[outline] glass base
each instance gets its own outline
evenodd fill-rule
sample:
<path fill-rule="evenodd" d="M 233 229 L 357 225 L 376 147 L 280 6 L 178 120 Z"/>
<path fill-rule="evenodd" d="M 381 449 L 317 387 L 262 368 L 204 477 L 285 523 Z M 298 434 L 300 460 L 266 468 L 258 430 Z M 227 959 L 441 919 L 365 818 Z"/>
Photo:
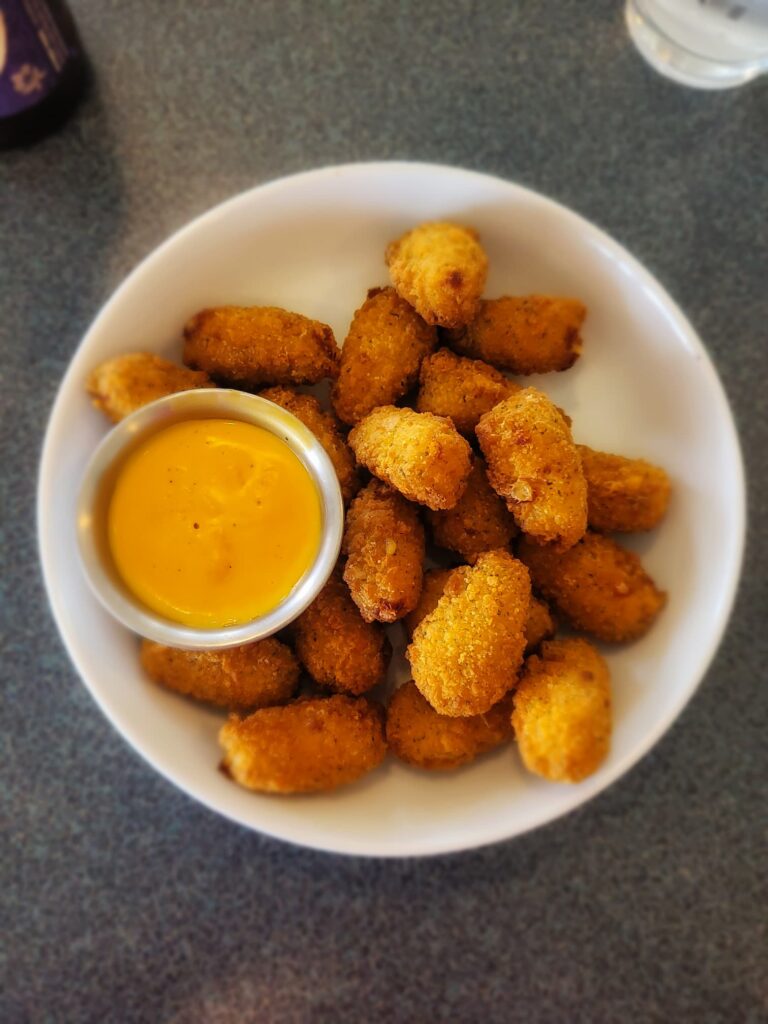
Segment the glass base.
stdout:
<path fill-rule="evenodd" d="M 642 15 L 632 0 L 628 0 L 625 9 L 625 18 L 629 34 L 640 53 L 651 66 L 665 76 L 682 84 L 701 89 L 724 89 L 739 86 L 755 78 L 764 71 L 762 65 L 753 63 L 739 64 L 718 62 L 695 54 L 673 41 Z"/>

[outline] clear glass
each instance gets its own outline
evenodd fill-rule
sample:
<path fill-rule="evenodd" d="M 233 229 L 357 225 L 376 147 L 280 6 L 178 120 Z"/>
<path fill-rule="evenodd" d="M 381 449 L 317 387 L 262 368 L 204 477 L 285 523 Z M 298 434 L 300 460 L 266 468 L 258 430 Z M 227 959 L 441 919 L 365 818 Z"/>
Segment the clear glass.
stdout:
<path fill-rule="evenodd" d="M 626 22 L 630 35 L 641 54 L 659 72 L 681 83 L 700 88 L 719 89 L 740 85 L 768 71 L 768 0 L 627 0 L 625 11 Z"/>

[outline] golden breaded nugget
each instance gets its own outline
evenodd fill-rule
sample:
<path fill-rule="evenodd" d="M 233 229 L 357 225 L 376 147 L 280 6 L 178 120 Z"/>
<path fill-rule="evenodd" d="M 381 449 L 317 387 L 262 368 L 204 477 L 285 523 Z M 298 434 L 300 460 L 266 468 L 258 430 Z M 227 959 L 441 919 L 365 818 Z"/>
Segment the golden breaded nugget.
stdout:
<path fill-rule="evenodd" d="M 418 626 L 406 653 L 416 685 L 435 710 L 449 716 L 466 716 L 486 713 L 512 687 L 522 659 L 525 643 L 524 630 L 530 603 L 530 581 L 526 568 L 505 550 L 480 554 L 474 567 L 461 567 L 453 571 L 437 606 Z"/>
<path fill-rule="evenodd" d="M 534 388 L 525 388 L 504 400 L 483 417 L 477 427 L 477 437 L 488 467 L 488 476 L 492 486 L 504 498 L 520 529 L 542 543 L 551 543 L 564 550 L 576 543 L 584 534 L 587 526 L 587 489 L 579 455 L 573 442 L 570 430 L 556 406 L 541 392 Z"/>
<path fill-rule="evenodd" d="M 499 746 L 509 739 L 512 733 L 510 715 L 512 705 L 511 698 L 506 698 L 492 707 L 485 714 L 459 718 L 439 715 L 421 694 L 414 682 L 410 681 L 398 688 L 392 696 L 387 710 L 386 733 L 388 747 L 398 758 L 409 764 L 429 770 L 450 770 L 471 762 L 478 756 Z"/>
<path fill-rule="evenodd" d="M 451 576 L 456 569 L 432 569 L 425 572 L 421 596 L 415 609 L 403 620 L 408 635 L 411 639 L 417 627 L 436 607 Z M 557 623 L 548 605 L 544 601 L 532 594 L 524 631 L 526 643 L 525 654 L 529 654 L 537 648 L 543 640 L 555 635 Z"/>
<path fill-rule="evenodd" d="M 442 511 L 428 511 L 426 515 L 431 528 L 433 540 L 438 545 L 458 553 L 467 562 L 472 564 L 480 553 L 508 546 L 517 533 L 512 516 L 502 500 L 489 484 L 484 463 L 480 458 L 475 458 L 473 468 L 462 496 L 453 509 Z"/>
<path fill-rule="evenodd" d="M 545 640 L 554 636 L 557 628 L 557 623 L 547 603 L 532 594 L 525 630 L 526 643 L 525 654 L 530 654 Z"/>
<path fill-rule="evenodd" d="M 471 468 L 471 448 L 448 419 L 393 406 L 376 408 L 350 431 L 349 442 L 358 460 L 376 476 L 411 500 L 435 509 L 454 508 L 464 490 Z"/>
<path fill-rule="evenodd" d="M 243 719 L 233 716 L 220 728 L 219 741 L 224 750 L 222 769 L 237 783 L 252 790 L 285 794 L 327 791 L 356 780 L 379 765 L 386 754 L 382 708 L 362 698 L 335 695 L 330 697 L 300 699 L 286 706 L 262 709 Z"/>
<path fill-rule="evenodd" d="M 493 367 L 481 361 L 460 357 L 444 347 L 425 359 L 421 365 L 419 390 L 416 405 L 417 411 L 449 417 L 461 434 L 473 435 L 479 419 L 502 400 L 520 388 Z"/>
<path fill-rule="evenodd" d="M 550 599 L 574 628 L 582 630 L 605 642 L 625 642 L 643 635 L 649 628 L 666 601 L 666 595 L 658 590 L 637 556 L 603 535 L 588 532 L 580 542 L 562 554 L 547 546 L 540 546 L 524 536 L 520 541 L 518 556 L 529 567 L 534 586 Z"/>
<path fill-rule="evenodd" d="M 285 702 L 292 697 L 297 687 L 300 671 L 298 662 L 291 649 L 275 638 L 270 637 L 260 641 L 222 650 L 181 650 L 143 639 L 140 656 L 142 666 L 152 680 L 178 693 L 230 709 L 244 710 Z"/>
<path fill-rule="evenodd" d="M 366 621 L 394 622 L 414 609 L 418 601 L 422 585 L 425 538 L 417 509 L 396 492 L 377 480 L 372 480 L 353 502 L 348 512 L 343 541 L 343 551 L 348 556 L 343 575 L 355 603 Z"/>
<path fill-rule="evenodd" d="M 184 361 L 187 366 L 204 370 L 217 380 L 233 385 L 254 389 L 270 384 L 313 384 L 324 378 L 337 376 L 339 352 L 330 326 L 276 307 L 244 307 L 226 306 L 199 311 L 184 326 Z"/>
<path fill-rule="evenodd" d="M 487 275 L 488 260 L 475 231 L 449 222 L 428 222 L 420 225 L 388 245 L 385 257 L 392 281 L 399 295 L 412 305 L 427 323 L 455 329 L 470 322 L 476 314 Z"/>
<path fill-rule="evenodd" d="M 92 371 L 87 380 L 86 387 L 94 406 L 107 415 L 113 422 L 117 422 L 135 410 L 151 402 L 170 394 L 192 389 L 214 387 L 213 383 L 205 372 L 192 370 L 150 353 L 138 352 L 119 356 L 102 363 Z"/>
<path fill-rule="evenodd" d="M 294 415 L 317 437 L 332 462 L 341 486 L 342 496 L 345 503 L 349 502 L 359 489 L 360 481 L 353 454 L 340 430 L 336 421 L 332 414 L 324 412 L 316 398 L 310 395 L 300 393 L 285 387 L 277 386 L 261 392 L 261 397 L 273 402 Z"/>
<path fill-rule="evenodd" d="M 527 661 L 514 697 L 512 723 L 523 762 L 530 771 L 552 781 L 579 782 L 597 770 L 608 753 L 612 728 L 610 675 L 606 663 L 594 647 L 582 638 L 566 638 L 547 642 L 543 646 L 541 656 L 532 656 Z"/>
<path fill-rule="evenodd" d="M 356 312 L 341 350 L 339 374 L 332 392 L 332 402 L 339 419 L 353 426 L 376 407 L 393 404 L 416 384 L 422 359 L 434 349 L 437 341 L 435 328 L 427 324 L 406 301 L 398 296 L 394 288 L 370 288 L 366 301 Z"/>
<path fill-rule="evenodd" d="M 337 568 L 314 601 L 293 624 L 293 630 L 297 655 L 316 682 L 335 691 L 355 695 L 361 694 L 384 681 L 391 654 L 391 648 L 381 626 L 364 622 Z"/>
<path fill-rule="evenodd" d="M 579 332 L 586 315 L 586 307 L 579 300 L 538 295 L 523 296 L 481 301 L 477 316 L 465 329 L 451 333 L 447 342 L 462 355 L 482 359 L 501 369 L 522 375 L 565 370 L 572 366 L 581 352 L 582 340 Z"/>
<path fill-rule="evenodd" d="M 454 569 L 430 569 L 424 573 L 422 589 L 417 606 L 402 620 L 409 638 L 412 638 L 415 631 L 420 622 L 435 609 L 450 577 Z"/>
<path fill-rule="evenodd" d="M 594 450 L 586 446 L 578 446 L 588 490 L 588 518 L 591 529 L 607 532 L 629 532 L 650 530 L 656 526 L 666 513 L 671 491 L 670 481 L 665 471 L 641 459 L 631 459 Z"/>

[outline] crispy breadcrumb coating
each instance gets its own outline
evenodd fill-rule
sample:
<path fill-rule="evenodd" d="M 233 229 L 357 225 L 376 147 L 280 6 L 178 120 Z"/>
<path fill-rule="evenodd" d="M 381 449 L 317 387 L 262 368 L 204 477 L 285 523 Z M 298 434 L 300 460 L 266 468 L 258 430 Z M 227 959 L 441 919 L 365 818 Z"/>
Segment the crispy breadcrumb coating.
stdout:
<path fill-rule="evenodd" d="M 291 649 L 275 638 L 270 637 L 260 641 L 222 650 L 181 650 L 142 639 L 140 658 L 142 666 L 152 680 L 178 693 L 220 706 L 236 710 L 245 710 L 284 702 L 290 699 L 296 690 L 300 672 L 299 664 Z"/>
<path fill-rule="evenodd" d="M 435 609 L 442 595 L 449 578 L 455 570 L 451 569 L 430 569 L 424 573 L 422 589 L 417 605 L 403 620 L 409 639 L 413 637 L 414 632 L 421 621 Z"/>
<path fill-rule="evenodd" d="M 504 550 L 480 554 L 474 567 L 461 567 L 453 571 L 435 609 L 418 625 L 406 653 L 416 685 L 435 710 L 444 715 L 465 716 L 485 713 L 512 687 L 522 660 L 525 643 L 524 629 L 530 604 L 530 584 L 528 572 L 523 565 Z"/>
<path fill-rule="evenodd" d="M 512 724 L 523 761 L 528 770 L 552 781 L 573 783 L 583 780 L 598 768 L 609 751 L 612 727 L 610 674 L 606 663 L 594 647 L 582 638 L 566 638 L 547 642 L 543 645 L 541 656 L 532 656 L 527 661 L 514 697 Z"/>
<path fill-rule="evenodd" d="M 574 628 L 582 630 L 605 642 L 626 642 L 641 636 L 648 630 L 665 603 L 666 595 L 657 589 L 654 582 L 644 569 L 637 555 L 621 547 L 609 538 L 589 531 L 580 542 L 562 554 L 547 546 L 540 546 L 524 536 L 519 543 L 518 556 L 529 567 L 534 586 L 550 600 Z"/>
<path fill-rule="evenodd" d="M 443 347 L 422 362 L 420 374 L 420 385 L 416 406 L 417 411 L 449 417 L 460 433 L 469 436 L 473 435 L 478 422 L 482 416 L 520 387 L 491 366 L 479 360 L 463 358 Z"/>
<path fill-rule="evenodd" d="M 557 622 L 546 602 L 532 594 L 525 630 L 526 643 L 525 654 L 531 654 L 545 640 L 554 636 L 557 629 Z"/>
<path fill-rule="evenodd" d="M 275 307 L 244 307 L 226 306 L 202 310 L 189 319 L 184 328 L 184 363 L 192 368 L 204 370 L 217 380 L 231 385 L 254 389 L 273 384 L 313 384 L 326 377 L 336 378 L 339 354 L 332 330 L 329 326 L 296 313 Z"/>
<path fill-rule="evenodd" d="M 646 531 L 655 527 L 665 515 L 669 502 L 671 487 L 669 479 L 665 471 L 641 459 L 631 459 L 594 450 L 586 446 L 577 445 L 588 487 L 588 516 L 590 528 L 605 532 L 623 532 Z"/>
<path fill-rule="evenodd" d="M 345 423 L 353 426 L 376 407 L 394 404 L 416 384 L 422 359 L 434 350 L 437 342 L 435 328 L 427 324 L 406 301 L 399 296 L 392 287 L 370 289 L 366 300 L 356 312 L 341 350 L 339 374 L 332 392 L 332 402 L 337 415 Z"/>
<path fill-rule="evenodd" d="M 453 509 L 441 511 L 428 511 L 426 515 L 436 544 L 459 554 L 465 562 L 472 564 L 480 553 L 508 546 L 517 532 L 513 518 L 503 501 L 489 484 L 484 464 L 478 456 L 475 460 L 463 494 Z"/>
<path fill-rule="evenodd" d="M 581 352 L 582 344 L 580 329 L 586 315 L 586 307 L 579 300 L 538 295 L 523 296 L 481 301 L 477 316 L 465 329 L 449 334 L 448 343 L 462 355 L 482 359 L 501 369 L 523 375 L 565 370 L 572 366 Z"/>
<path fill-rule="evenodd" d="M 484 714 L 466 717 L 449 717 L 438 714 L 421 694 L 412 680 L 397 688 L 391 699 L 387 710 L 386 735 L 388 747 L 399 759 L 409 764 L 428 770 L 450 770 L 471 762 L 478 756 L 499 746 L 509 739 L 512 733 L 510 717 L 512 702 L 510 697 L 504 698 Z"/>
<path fill-rule="evenodd" d="M 372 480 L 353 502 L 348 512 L 343 542 L 343 551 L 348 557 L 344 572 L 344 579 L 363 618 L 368 622 L 377 621 L 391 623 L 403 617 L 415 608 L 421 591 L 425 550 L 425 535 L 416 507 L 378 480 Z"/>
<path fill-rule="evenodd" d="M 215 386 L 205 372 L 192 370 L 150 353 L 138 352 L 115 357 L 97 366 L 88 377 L 86 387 L 94 406 L 108 416 L 113 422 L 117 422 L 137 409 L 167 395 L 187 390 Z"/>
<path fill-rule="evenodd" d="M 326 791 L 353 782 L 379 765 L 386 754 L 382 708 L 365 699 L 336 695 L 326 698 L 300 699 L 286 706 L 261 709 L 243 720 L 234 715 L 220 728 L 219 739 L 224 751 L 222 770 L 236 782 L 249 789 L 265 792 L 289 794 Z"/>
<path fill-rule="evenodd" d="M 323 411 L 317 399 L 310 395 L 302 394 L 285 387 L 277 386 L 261 392 L 262 397 L 275 403 L 294 415 L 317 437 L 331 460 L 337 475 L 345 504 L 359 491 L 360 481 L 353 454 L 340 430 L 337 422 L 332 414 Z"/>
<path fill-rule="evenodd" d="M 470 322 L 476 314 L 487 275 L 488 260 L 475 231 L 449 222 L 428 222 L 420 225 L 388 245 L 385 257 L 392 281 L 399 295 L 412 305 L 427 323 L 455 329 Z"/>
<path fill-rule="evenodd" d="M 568 427 L 561 413 L 543 393 L 534 388 L 525 388 L 504 400 L 483 417 L 477 427 L 477 437 L 487 464 L 490 483 L 505 500 L 520 529 L 542 543 L 551 543 L 564 550 L 576 543 L 584 534 L 587 524 L 587 489 L 579 455 Z"/>
<path fill-rule="evenodd" d="M 471 468 L 471 448 L 448 419 L 393 406 L 376 408 L 350 431 L 349 442 L 358 460 L 375 475 L 409 499 L 433 509 L 453 508 L 463 493 Z"/>
<path fill-rule="evenodd" d="M 381 626 L 364 622 L 337 568 L 314 601 L 293 624 L 296 653 L 307 670 L 316 682 L 335 691 L 355 695 L 361 694 L 384 681 L 391 656 L 391 648 Z"/>
<path fill-rule="evenodd" d="M 432 569 L 425 572 L 421 595 L 417 607 L 403 620 L 409 638 L 412 638 L 417 627 L 436 607 L 451 576 L 457 570 L 453 569 Z M 532 653 L 543 640 L 553 637 L 557 628 L 557 622 L 546 602 L 532 594 L 524 630 L 526 644 L 525 655 Z"/>

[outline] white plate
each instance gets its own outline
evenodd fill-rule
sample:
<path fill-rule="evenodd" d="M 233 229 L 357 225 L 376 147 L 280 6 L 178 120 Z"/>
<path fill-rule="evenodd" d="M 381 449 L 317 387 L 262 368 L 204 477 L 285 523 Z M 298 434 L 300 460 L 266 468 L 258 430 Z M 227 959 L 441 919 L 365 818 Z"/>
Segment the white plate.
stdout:
<path fill-rule="evenodd" d="M 110 298 L 83 340 L 62 383 L 48 426 L 40 471 L 38 515 L 43 571 L 55 617 L 70 656 L 96 701 L 117 730 L 163 775 L 203 804 L 248 827 L 306 846 L 351 854 L 400 856 L 455 851 L 515 836 L 573 810 L 622 775 L 660 738 L 694 692 L 718 645 L 732 604 L 740 567 L 744 533 L 744 483 L 737 437 L 722 387 L 697 335 L 665 291 L 622 247 L 576 214 L 526 189 L 493 177 L 446 167 L 406 163 L 377 163 L 326 168 L 269 183 L 220 205 L 174 235 L 141 264 Z M 549 784 L 523 772 L 513 745 L 455 773 L 432 775 L 390 761 L 358 784 L 330 795 L 284 798 L 257 795 L 238 788 L 219 773 L 216 735 L 221 716 L 156 688 L 139 673 L 136 639 L 113 621 L 92 597 L 78 565 L 74 523 L 75 499 L 83 467 L 108 425 L 85 398 L 84 381 L 90 368 L 117 353 L 144 348 L 178 359 L 181 325 L 200 307 L 226 303 L 280 305 L 331 324 L 340 342 L 368 287 L 388 282 L 382 256 L 386 243 L 419 221 L 446 218 L 476 226 L 490 257 L 489 296 L 533 291 L 578 296 L 588 305 L 583 356 L 569 372 L 533 379 L 572 415 L 576 439 L 604 450 L 645 457 L 665 467 L 674 481 L 674 496 L 668 518 L 657 532 L 630 541 L 660 585 L 669 591 L 669 604 L 649 635 L 632 645 L 607 651 L 615 691 L 615 733 L 611 755 L 597 774 L 577 786 Z"/>

